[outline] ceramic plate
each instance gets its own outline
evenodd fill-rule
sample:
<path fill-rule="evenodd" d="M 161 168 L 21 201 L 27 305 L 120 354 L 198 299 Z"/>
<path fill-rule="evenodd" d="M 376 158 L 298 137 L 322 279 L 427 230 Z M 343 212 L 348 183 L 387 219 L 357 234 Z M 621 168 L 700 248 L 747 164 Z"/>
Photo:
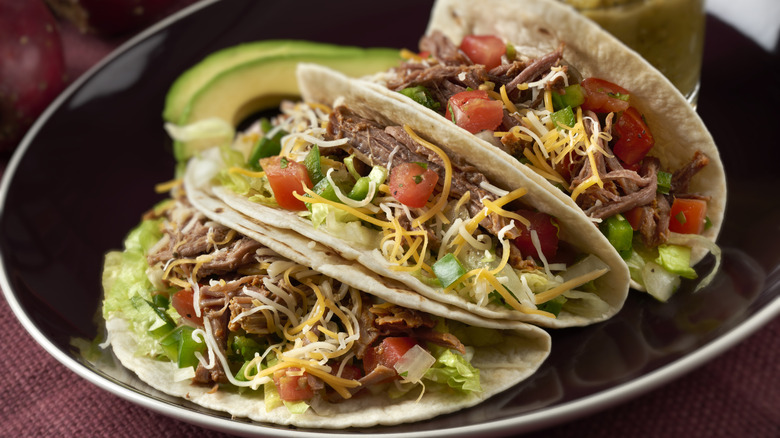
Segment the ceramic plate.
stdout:
<path fill-rule="evenodd" d="M 58 360 L 85 379 L 124 398 L 161 413 L 210 428 L 243 435 L 285 436 L 350 434 L 370 432 L 391 435 L 414 432 L 416 436 L 458 436 L 529 431 L 592 413 L 632 398 L 679 377 L 736 344 L 780 312 L 778 267 L 780 263 L 780 201 L 776 195 L 769 199 L 755 187 L 780 187 L 780 178 L 771 163 L 753 159 L 770 153 L 770 143 L 752 139 L 720 122 L 724 106 L 752 107 L 756 126 L 772 126 L 771 111 L 761 111 L 747 93 L 728 95 L 707 88 L 707 59 L 699 108 L 721 148 L 729 182 L 729 205 L 720 242 L 723 252 L 722 268 L 711 286 L 693 295 L 689 282 L 667 304 L 659 304 L 645 294 L 633 293 L 617 317 L 595 326 L 553 332 L 553 354 L 534 377 L 474 408 L 416 424 L 343 431 L 308 431 L 251 423 L 160 394 L 114 363 L 111 354 L 87 359 L 73 345 L 73 339 L 92 340 L 99 334 L 100 279 L 104 252 L 119 248 L 124 236 L 139 220 L 141 214 L 163 196 L 155 193 L 154 185 L 172 179 L 174 162 L 161 117 L 165 93 L 178 74 L 213 51 L 247 41 L 276 38 L 294 38 L 343 44 L 415 48 L 427 21 L 431 2 L 407 1 L 383 2 L 380 7 L 370 2 L 305 3 L 233 0 L 199 4 L 140 34 L 73 84 L 39 120 L 14 156 L 3 178 L 0 224 L 1 286 L 14 312 L 34 338 Z M 711 257 L 696 267 L 704 273 L 713 265 Z M 724 76 L 730 71 L 718 59 L 710 59 L 720 70 Z M 751 157 L 744 156 L 740 144 L 752 144 Z M 771 98 L 757 104 L 769 107 Z"/>

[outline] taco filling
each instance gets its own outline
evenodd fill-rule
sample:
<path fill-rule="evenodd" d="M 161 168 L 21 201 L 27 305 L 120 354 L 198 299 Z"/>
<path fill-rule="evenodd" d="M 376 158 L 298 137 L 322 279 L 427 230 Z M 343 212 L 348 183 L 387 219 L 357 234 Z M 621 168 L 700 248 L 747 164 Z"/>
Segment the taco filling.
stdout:
<path fill-rule="evenodd" d="M 496 345 L 511 339 L 498 330 L 473 327 L 384 301 L 283 258 L 258 242 L 209 219 L 189 205 L 183 196 L 159 204 L 127 238 L 125 251 L 109 253 L 104 274 L 105 300 L 103 314 L 107 321 L 128 320 L 137 343 L 133 354 L 179 365 L 173 380 L 191 382 L 194 388 L 234 392 L 263 401 L 265 412 L 286 408 L 290 414 L 302 414 L 311 407 L 317 412 L 349 399 L 383 394 L 389 400 L 404 397 L 416 400 L 424 394 L 444 393 L 451 397 L 468 397 L 481 394 L 480 371 L 470 362 L 476 347 Z"/>
<path fill-rule="evenodd" d="M 407 60 L 398 67 L 377 77 L 385 86 L 440 114 L 448 121 L 501 149 L 564 192 L 596 223 L 632 269 L 632 278 L 643 286 L 650 282 L 657 297 L 668 296 L 668 290 L 679 284 L 679 277 L 696 278 L 697 274 L 690 265 L 690 247 L 702 247 L 720 253 L 711 242 L 697 238 L 709 225 L 707 210 L 710 197 L 688 191 L 691 180 L 710 163 L 710 157 L 697 150 L 685 165 L 677 169 L 663 169 L 659 160 L 651 155 L 654 144 L 653 135 L 643 116 L 632 103 L 630 90 L 595 77 L 583 78 L 576 68 L 563 60 L 564 45 L 536 60 L 520 56 L 510 43 L 492 35 L 466 35 L 458 46 L 439 31 L 421 38 L 419 54 L 403 51 Z M 667 291 L 657 291 L 660 282 Z"/>
<path fill-rule="evenodd" d="M 594 318 L 608 313 L 609 305 L 593 292 L 592 282 L 610 270 L 596 255 L 582 256 L 559 237 L 556 218 L 521 204 L 526 188 L 507 191 L 494 186 L 477 169 L 420 137 L 407 126 L 385 126 L 338 105 L 332 110 L 322 105 L 286 102 L 278 117 L 260 122 L 237 137 L 232 146 L 221 148 L 222 169 L 217 176 L 219 184 L 251 202 L 294 213 L 311 227 L 347 242 L 353 247 L 379 251 L 389 269 L 412 276 L 445 295 L 455 295 L 474 305 L 554 318 L 562 311 Z"/>

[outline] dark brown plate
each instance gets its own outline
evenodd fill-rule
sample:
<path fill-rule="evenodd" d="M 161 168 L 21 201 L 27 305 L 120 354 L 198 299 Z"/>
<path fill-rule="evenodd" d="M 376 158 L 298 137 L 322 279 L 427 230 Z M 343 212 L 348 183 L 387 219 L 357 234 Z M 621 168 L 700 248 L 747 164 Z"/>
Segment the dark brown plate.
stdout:
<path fill-rule="evenodd" d="M 213 51 L 245 41 L 276 38 L 291 38 L 368 46 L 415 47 L 427 21 L 430 2 L 408 1 L 384 2 L 379 6 L 369 2 L 311 3 L 235 0 L 203 3 L 141 34 L 77 81 L 41 118 L 16 153 L 3 177 L 0 223 L 1 286 L 11 307 L 30 334 L 59 361 L 85 379 L 124 398 L 164 414 L 207 427 L 243 435 L 299 436 L 303 433 L 333 435 L 371 432 L 389 434 L 413 432 L 418 436 L 456 436 L 526 432 L 605 409 L 671 381 L 735 345 L 780 313 L 780 232 L 780 201 L 775 190 L 780 184 L 773 144 L 758 127 L 775 126 L 780 93 L 776 80 L 764 84 L 759 94 L 723 85 L 743 80 L 748 71 L 778 71 L 777 57 L 766 53 L 720 22 L 710 20 L 699 110 L 719 145 L 729 179 L 728 211 L 719 243 L 723 250 L 723 266 L 712 285 L 693 295 L 690 281 L 667 304 L 659 304 L 645 294 L 632 293 L 624 309 L 613 319 L 595 326 L 553 332 L 553 354 L 534 377 L 472 409 L 415 424 L 350 431 L 301 431 L 239 420 L 158 393 L 121 368 L 111 366 L 110 354 L 98 361 L 88 361 L 70 344 L 73 338 L 94 339 L 101 323 L 95 318 L 101 298 L 100 278 L 104 252 L 119 248 L 126 232 L 139 221 L 141 213 L 160 199 L 153 186 L 172 177 L 173 161 L 161 116 L 165 93 L 182 71 Z M 734 117 L 749 108 L 751 128 Z M 712 265 L 711 256 L 696 268 L 705 273 Z"/>

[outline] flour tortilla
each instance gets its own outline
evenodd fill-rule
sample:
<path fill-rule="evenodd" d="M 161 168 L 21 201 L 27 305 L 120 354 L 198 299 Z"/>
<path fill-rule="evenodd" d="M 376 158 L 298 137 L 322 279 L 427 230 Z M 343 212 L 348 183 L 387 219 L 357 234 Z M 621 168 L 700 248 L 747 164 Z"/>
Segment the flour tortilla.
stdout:
<path fill-rule="evenodd" d="M 557 1 L 543 0 L 487 0 L 478 2 L 466 0 L 438 0 L 433 8 L 427 31 L 428 35 L 438 30 L 458 45 L 465 35 L 496 35 L 512 43 L 519 55 L 537 58 L 556 50 L 561 42 L 565 44 L 564 59 L 585 77 L 597 77 L 620 85 L 631 92 L 631 102 L 644 116 L 655 138 L 655 145 L 650 154 L 660 160 L 662 168 L 675 170 L 685 165 L 698 149 L 710 158 L 710 163 L 694 177 L 689 191 L 710 197 L 707 214 L 713 225 L 701 234 L 714 242 L 722 226 L 726 202 L 726 182 L 723 164 L 713 138 L 693 108 L 668 79 L 634 51 L 572 8 Z M 510 163 L 518 170 L 572 208 L 579 210 L 577 204 L 566 194 L 499 148 L 446 121 L 435 112 L 416 103 L 409 98 L 375 83 L 363 81 L 362 86 L 414 107 L 421 113 L 437 116 L 440 122 L 438 129 L 452 135 L 459 134 L 470 138 L 474 146 L 489 151 Z M 695 264 L 708 253 L 705 248 L 694 248 L 691 263 Z M 644 290 L 638 283 L 632 281 L 632 287 Z M 382 83 L 381 75 L 371 79 Z"/>
<path fill-rule="evenodd" d="M 357 86 L 342 74 L 311 64 L 301 64 L 298 69 L 299 86 L 305 100 L 331 105 L 338 99 L 357 114 L 388 125 L 407 125 L 420 135 L 458 155 L 482 172 L 492 184 L 509 191 L 522 187 L 528 188 L 528 192 L 522 199 L 526 205 L 556 217 L 560 225 L 560 239 L 572 244 L 581 254 L 594 254 L 609 267 L 610 271 L 595 281 L 596 291 L 593 296 L 599 298 L 600 303 L 585 302 L 584 306 L 589 310 L 595 306 L 596 310 L 576 314 L 563 311 L 556 319 L 540 315 L 523 313 L 495 305 L 479 306 L 456 294 L 443 293 L 441 289 L 427 285 L 409 273 L 392 270 L 377 248 L 359 248 L 353 243 L 319 229 L 314 229 L 309 221 L 300 217 L 294 212 L 254 203 L 229 190 L 211 183 L 220 166 L 218 156 L 214 151 L 195 158 L 189 164 L 183 181 L 190 196 L 201 195 L 215 197 L 257 224 L 298 233 L 315 242 L 330 248 L 344 259 L 357 262 L 380 277 L 394 280 L 413 290 L 426 299 L 464 310 L 485 319 L 498 320 L 516 320 L 553 328 L 588 325 L 609 318 L 619 311 L 627 296 L 629 285 L 629 272 L 621 258 L 595 226 L 578 211 L 566 206 L 554 195 L 522 172 L 517 172 L 511 163 L 495 154 L 482 153 L 473 143 L 472 139 L 457 132 L 442 130 L 439 115 L 422 113 L 416 108 L 390 96 Z M 328 275 L 336 275 L 315 268 Z"/>
<path fill-rule="evenodd" d="M 271 229 L 250 221 L 214 198 L 197 194 L 189 197 L 194 206 L 209 218 L 257 240 L 293 260 L 326 271 L 338 273 L 338 279 L 399 305 L 477 326 L 503 330 L 505 343 L 489 347 L 477 347 L 471 363 L 480 371 L 481 392 L 467 395 L 429 391 L 417 402 L 418 391 L 413 391 L 401 398 L 391 399 L 384 392 L 363 394 L 336 404 L 314 404 L 305 414 L 292 414 L 283 406 L 266 412 L 262 395 L 240 394 L 234 391 L 212 391 L 211 387 L 193 386 L 188 380 L 174 381 L 179 370 L 175 363 L 136 355 L 138 342 L 127 321 L 116 315 L 107 319 L 108 338 L 116 356 L 125 367 L 137 374 L 140 379 L 154 388 L 170 395 L 181 397 L 207 408 L 226 412 L 236 417 L 245 417 L 258 422 L 314 428 L 328 428 L 367 427 L 377 425 L 390 425 L 423 420 L 472 406 L 519 383 L 533 374 L 548 356 L 551 348 L 550 336 L 542 329 L 516 321 L 496 321 L 486 320 L 464 311 L 427 300 L 395 283 L 340 258 L 328 249 L 289 231 Z"/>
<path fill-rule="evenodd" d="M 526 328 L 519 333 L 505 332 L 504 337 L 506 342 L 496 346 L 477 348 L 471 363 L 480 370 L 481 393 L 463 396 L 450 393 L 426 391 L 420 402 L 415 401 L 420 391 L 414 390 L 400 399 L 390 399 L 385 393 L 373 394 L 363 394 L 336 404 L 325 404 L 313 406 L 303 414 L 292 414 L 283 406 L 266 412 L 262 395 L 249 395 L 226 391 L 212 391 L 211 387 L 193 386 L 188 380 L 174 381 L 178 369 L 175 363 L 135 355 L 137 342 L 127 322 L 121 318 L 112 318 L 107 321 L 107 331 L 114 352 L 124 367 L 132 371 L 143 381 L 155 389 L 170 395 L 184 398 L 203 407 L 228 413 L 233 416 L 270 424 L 312 428 L 342 429 L 350 427 L 368 427 L 378 425 L 391 425 L 425 420 L 479 404 L 490 397 L 515 385 L 532 375 L 548 356 L 550 348 L 549 335 L 540 330 L 530 334 Z"/>

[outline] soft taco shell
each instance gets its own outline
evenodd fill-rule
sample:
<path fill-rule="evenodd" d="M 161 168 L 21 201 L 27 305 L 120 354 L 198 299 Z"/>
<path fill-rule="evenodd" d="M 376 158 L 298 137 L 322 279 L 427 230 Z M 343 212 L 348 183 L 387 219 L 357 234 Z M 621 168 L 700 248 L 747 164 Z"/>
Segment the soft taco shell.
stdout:
<path fill-rule="evenodd" d="M 500 345 L 477 348 L 471 363 L 480 370 L 481 393 L 464 396 L 447 393 L 427 391 L 419 402 L 415 400 L 419 392 L 394 400 L 383 394 L 366 394 L 335 404 L 313 405 L 305 414 L 291 414 L 284 406 L 266 413 L 262 395 L 249 395 L 231 391 L 212 391 L 211 387 L 192 386 L 188 380 L 174 381 L 179 368 L 173 363 L 136 355 L 137 341 L 127 321 L 117 316 L 107 319 L 108 338 L 117 357 L 124 366 L 137 374 L 140 379 L 156 389 L 171 395 L 181 397 L 207 408 L 226 412 L 236 417 L 245 417 L 255 421 L 284 425 L 315 428 L 332 428 L 363 427 L 419 421 L 475 405 L 529 377 L 539 368 L 549 354 L 551 346 L 549 335 L 539 328 L 523 323 L 484 320 L 459 309 L 453 309 L 425 299 L 344 260 L 320 245 L 311 245 L 309 240 L 286 230 L 272 230 L 250 221 L 213 198 L 197 194 L 189 197 L 194 205 L 211 219 L 217 221 L 261 242 L 294 260 L 298 259 L 326 270 L 333 269 L 341 273 L 340 277 L 365 290 L 379 291 L 374 295 L 391 297 L 394 303 L 474 325 L 503 330 L 506 341 Z"/>
<path fill-rule="evenodd" d="M 722 225 L 726 200 L 726 183 L 723 165 L 713 138 L 693 108 L 668 79 L 634 51 L 597 25 L 568 6 L 556 1 L 542 0 L 524 0 L 520 1 L 490 0 L 476 2 L 465 0 L 438 0 L 434 6 L 427 30 L 428 35 L 438 30 L 458 45 L 465 35 L 496 35 L 512 43 L 520 55 L 536 58 L 551 52 L 564 42 L 564 60 L 575 68 L 585 77 L 598 77 L 622 86 L 631 92 L 631 102 L 644 116 L 656 142 L 650 154 L 660 160 L 662 168 L 675 170 L 684 166 L 698 149 L 710 158 L 710 163 L 691 181 L 690 192 L 710 197 L 707 214 L 712 224 L 702 235 L 714 242 Z M 474 146 L 490 151 L 510 163 L 527 177 L 546 189 L 571 208 L 580 209 L 570 197 L 499 148 L 446 121 L 435 112 L 415 103 L 409 98 L 370 81 L 361 81 L 365 86 L 395 100 L 405 102 L 422 113 L 438 116 L 440 132 L 468 137 Z M 692 255 L 692 265 L 701 260 L 708 251 L 702 248 L 696 248 Z M 373 81 L 382 81 L 380 74 Z M 638 284 L 632 282 L 632 286 L 640 288 Z"/>
<path fill-rule="evenodd" d="M 291 414 L 284 406 L 266 413 L 262 395 L 242 395 L 237 392 L 215 391 L 211 388 L 191 385 L 189 380 L 174 381 L 178 369 L 175 363 L 161 361 L 135 355 L 137 342 L 127 322 L 120 318 L 110 318 L 106 324 L 113 351 L 124 367 L 132 371 L 143 381 L 155 389 L 170 395 L 184 398 L 200 406 L 260 422 L 281 425 L 293 425 L 298 427 L 340 429 L 351 427 L 366 427 L 378 425 L 391 425 L 424 420 L 472 406 L 482 402 L 490 397 L 515 385 L 532 375 L 544 361 L 550 350 L 549 336 L 540 330 L 532 336 L 528 333 L 516 334 L 505 333 L 506 342 L 494 347 L 477 349 L 471 364 L 480 369 L 481 393 L 464 396 L 427 391 L 419 402 L 415 401 L 419 391 L 396 400 L 392 400 L 384 394 L 365 394 L 339 403 L 312 407 L 305 414 Z"/>
<path fill-rule="evenodd" d="M 445 294 L 408 274 L 390 269 L 380 252 L 374 248 L 356 248 L 349 242 L 312 227 L 310 223 L 293 212 L 274 208 L 251 202 L 223 187 L 213 187 L 206 183 L 216 172 L 214 157 L 201 157 L 190 162 L 185 179 L 188 194 L 198 189 L 201 193 L 210 192 L 235 210 L 257 222 L 273 228 L 294 231 L 337 252 L 344 259 L 357 262 L 382 277 L 402 283 L 427 299 L 465 310 L 482 318 L 497 320 L 519 320 L 545 327 L 582 326 L 607 319 L 619 311 L 628 293 L 629 281 L 628 269 L 603 235 L 578 211 L 566 206 L 556 197 L 522 172 L 517 172 L 509 162 L 496 154 L 486 154 L 475 148 L 472 140 L 456 131 L 441 130 L 439 115 L 422 113 L 405 102 L 363 87 L 358 87 L 345 76 L 322 67 L 309 64 L 300 64 L 298 70 L 300 87 L 305 100 L 332 105 L 337 99 L 342 99 L 346 106 L 360 115 L 386 124 L 407 125 L 420 135 L 460 156 L 484 173 L 487 178 L 497 186 L 509 190 L 524 187 L 529 190 L 522 200 L 530 206 L 557 218 L 561 225 L 560 238 L 571 244 L 584 254 L 593 254 L 607 264 L 610 271 L 595 281 L 598 296 L 602 301 L 603 308 L 592 314 L 561 313 L 557 319 L 539 315 L 531 315 L 498 307 L 481 307 L 454 294 Z"/>

